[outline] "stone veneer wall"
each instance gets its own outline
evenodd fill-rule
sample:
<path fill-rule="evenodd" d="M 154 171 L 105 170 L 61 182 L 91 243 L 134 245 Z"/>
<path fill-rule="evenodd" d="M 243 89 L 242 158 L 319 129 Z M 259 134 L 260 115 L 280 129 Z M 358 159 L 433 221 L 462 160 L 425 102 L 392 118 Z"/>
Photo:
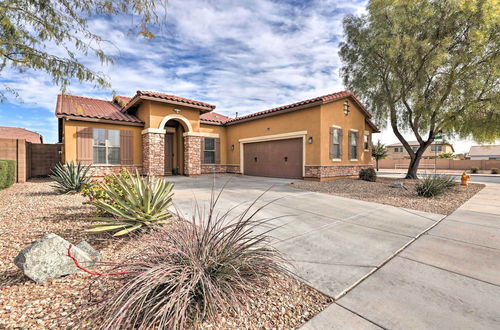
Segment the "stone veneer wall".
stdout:
<path fill-rule="evenodd" d="M 89 172 L 90 175 L 96 177 L 102 177 L 111 174 L 115 173 L 119 173 L 121 169 L 127 169 L 130 173 L 135 174 L 135 173 L 137 169 L 141 175 L 142 173 L 143 166 L 141 165 L 91 165 L 91 168 Z"/>
<path fill-rule="evenodd" d="M 143 155 L 143 174 L 153 176 L 163 176 L 165 173 L 164 144 L 165 135 L 161 133 L 147 133 L 142 135 Z"/>
<path fill-rule="evenodd" d="M 333 177 L 353 176 L 357 176 L 360 170 L 364 168 L 371 168 L 372 166 L 368 164 L 364 164 L 362 165 L 343 165 L 321 166 L 305 166 L 305 178 L 315 178 L 319 179 Z"/>
<path fill-rule="evenodd" d="M 240 166 L 238 165 L 215 164 L 214 164 L 202 164 L 201 167 L 201 172 L 202 174 L 215 173 L 240 173 Z"/>
<path fill-rule="evenodd" d="M 195 175 L 201 175 L 201 141 L 202 137 L 189 135 L 184 137 L 184 175 L 190 176 Z"/>
<path fill-rule="evenodd" d="M 240 166 L 241 165 L 226 165 L 226 169 L 227 173 L 235 173 L 239 174 L 241 173 Z"/>

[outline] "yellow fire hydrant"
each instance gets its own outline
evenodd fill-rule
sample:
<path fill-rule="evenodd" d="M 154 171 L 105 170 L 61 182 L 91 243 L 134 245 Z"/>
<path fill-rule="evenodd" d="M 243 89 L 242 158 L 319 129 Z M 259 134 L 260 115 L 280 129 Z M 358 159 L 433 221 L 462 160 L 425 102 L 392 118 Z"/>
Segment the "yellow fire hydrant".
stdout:
<path fill-rule="evenodd" d="M 464 186 L 468 185 L 468 182 L 467 182 L 470 178 L 470 176 L 466 174 L 466 172 L 464 171 L 461 176 L 461 185 L 466 185 Z"/>

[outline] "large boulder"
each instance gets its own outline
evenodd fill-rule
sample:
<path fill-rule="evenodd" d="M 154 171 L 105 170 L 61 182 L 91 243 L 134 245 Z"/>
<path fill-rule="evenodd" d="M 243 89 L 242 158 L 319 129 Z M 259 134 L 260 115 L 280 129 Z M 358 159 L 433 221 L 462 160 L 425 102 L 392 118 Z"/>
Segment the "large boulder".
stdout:
<path fill-rule="evenodd" d="M 46 235 L 21 251 L 15 259 L 14 262 L 24 273 L 28 277 L 36 282 L 43 282 L 51 278 L 56 278 L 75 273 L 79 271 L 74 262 L 67 254 L 70 242 L 55 234 L 51 233 Z M 75 257 L 80 265 L 86 268 L 91 268 L 100 261 L 100 253 L 92 248 L 87 242 L 83 241 L 78 244 L 71 247 L 71 255 Z"/>

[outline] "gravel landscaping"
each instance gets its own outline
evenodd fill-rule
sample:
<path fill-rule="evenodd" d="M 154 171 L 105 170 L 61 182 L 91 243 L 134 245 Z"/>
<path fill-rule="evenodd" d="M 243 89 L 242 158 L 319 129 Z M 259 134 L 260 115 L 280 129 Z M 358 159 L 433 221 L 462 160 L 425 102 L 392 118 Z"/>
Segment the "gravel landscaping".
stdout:
<path fill-rule="evenodd" d="M 0 190 L 0 293 L 0 328 L 39 329 L 95 328 L 97 319 L 79 322 L 95 308 L 95 302 L 102 298 L 105 290 L 116 283 L 111 276 L 98 278 L 83 272 L 37 284 L 25 277 L 19 269 L 13 264 L 13 260 L 20 250 L 46 234 L 53 232 L 70 241 L 75 243 L 85 240 L 101 252 L 105 262 L 118 262 L 137 248 L 137 240 L 130 238 L 111 238 L 109 234 L 94 235 L 83 231 L 90 225 L 85 219 L 94 211 L 94 207 L 81 204 L 86 200 L 79 194 L 58 195 L 53 189 L 49 180 L 39 179 L 23 184 L 16 184 L 6 190 Z M 257 291 L 248 309 L 235 311 L 234 314 L 221 318 L 217 324 L 204 323 L 198 328 L 251 329 L 270 329 L 297 328 L 323 309 L 331 302 L 330 298 L 288 276 L 278 274 L 269 279 L 269 287 Z"/>
<path fill-rule="evenodd" d="M 446 192 L 441 195 L 430 198 L 422 197 L 418 196 L 415 191 L 415 184 L 417 180 L 409 180 L 379 177 L 376 182 L 370 182 L 352 178 L 340 179 L 322 182 L 304 181 L 298 181 L 291 183 L 292 186 L 301 189 L 310 191 L 330 194 L 348 198 L 356 199 L 401 207 L 405 208 L 434 213 L 447 215 L 451 213 L 482 189 L 486 185 L 472 183 L 467 186 L 456 185 Z M 389 185 L 396 182 L 403 182 L 406 189 L 402 188 L 393 188 Z"/>

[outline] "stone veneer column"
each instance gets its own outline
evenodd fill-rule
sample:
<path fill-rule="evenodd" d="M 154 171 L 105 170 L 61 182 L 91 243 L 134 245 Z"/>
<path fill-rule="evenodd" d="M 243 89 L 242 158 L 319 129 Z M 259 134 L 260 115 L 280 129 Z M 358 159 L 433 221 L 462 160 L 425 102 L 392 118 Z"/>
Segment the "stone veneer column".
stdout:
<path fill-rule="evenodd" d="M 165 169 L 164 168 L 165 164 L 164 153 L 165 155 L 164 146 L 165 133 L 155 133 L 149 132 L 142 135 L 143 153 L 143 174 L 150 176 L 164 176 Z"/>
<path fill-rule="evenodd" d="M 195 175 L 201 175 L 201 141 L 202 137 L 198 136 L 188 135 L 184 137 L 184 175 L 190 176 Z"/>

